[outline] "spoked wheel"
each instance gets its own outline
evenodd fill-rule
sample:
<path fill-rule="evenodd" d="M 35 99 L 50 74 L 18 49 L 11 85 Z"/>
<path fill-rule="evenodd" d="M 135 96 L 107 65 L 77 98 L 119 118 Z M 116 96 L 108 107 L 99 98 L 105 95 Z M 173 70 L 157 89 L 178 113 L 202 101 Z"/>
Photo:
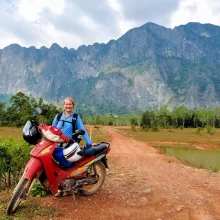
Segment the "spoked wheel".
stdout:
<path fill-rule="evenodd" d="M 78 190 L 84 195 L 89 196 L 90 196 L 94 195 L 102 186 L 104 182 L 106 174 L 106 169 L 104 165 L 101 161 L 97 161 L 99 162 L 96 162 L 92 165 L 90 167 L 87 172 L 88 174 L 88 181 L 87 185 L 83 186 L 84 187 Z"/>
<path fill-rule="evenodd" d="M 6 215 L 10 215 L 14 213 L 19 205 L 22 201 L 26 200 L 27 195 L 33 185 L 32 183 L 34 179 L 27 179 L 23 177 L 22 177 L 18 184 L 10 201 L 8 205 L 6 213 L 8 214 Z"/>

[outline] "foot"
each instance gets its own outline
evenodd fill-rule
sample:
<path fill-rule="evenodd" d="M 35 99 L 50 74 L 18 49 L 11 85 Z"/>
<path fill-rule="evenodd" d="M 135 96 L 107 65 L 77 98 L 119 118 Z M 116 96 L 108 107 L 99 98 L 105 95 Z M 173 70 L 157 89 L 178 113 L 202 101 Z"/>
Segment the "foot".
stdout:
<path fill-rule="evenodd" d="M 58 190 L 58 191 L 55 195 L 55 197 L 62 197 L 64 193 L 63 192 L 62 190 Z"/>

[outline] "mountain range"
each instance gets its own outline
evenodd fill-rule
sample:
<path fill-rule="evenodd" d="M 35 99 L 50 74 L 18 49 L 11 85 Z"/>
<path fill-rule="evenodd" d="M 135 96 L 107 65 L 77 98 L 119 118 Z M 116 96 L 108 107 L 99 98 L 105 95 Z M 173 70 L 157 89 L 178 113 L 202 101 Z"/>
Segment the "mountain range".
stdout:
<path fill-rule="evenodd" d="M 43 46 L 38 49 L 33 46 L 28 48 L 22 47 L 17 44 L 12 44 L 0 50 L 0 101 L 18 92 L 22 92 L 37 99 L 41 97 L 46 101 L 58 104 L 68 95 L 75 99 L 77 107 L 81 112 L 93 114 L 106 113 L 133 113 L 137 111 L 144 111 L 165 105 L 171 108 L 184 105 L 191 109 L 220 106 L 220 27 L 212 24 L 189 23 L 185 25 L 181 25 L 171 29 L 152 23 L 147 23 L 142 26 L 132 29 L 116 40 L 112 40 L 105 44 L 96 43 L 88 46 L 83 45 L 76 49 L 61 48 L 56 42 L 49 49 Z"/>

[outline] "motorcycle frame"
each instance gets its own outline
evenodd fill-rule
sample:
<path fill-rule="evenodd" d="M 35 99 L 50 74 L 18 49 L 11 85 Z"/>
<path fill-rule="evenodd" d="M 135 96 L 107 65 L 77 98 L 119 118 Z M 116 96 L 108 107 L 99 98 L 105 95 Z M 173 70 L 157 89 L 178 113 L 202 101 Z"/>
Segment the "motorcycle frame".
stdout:
<path fill-rule="evenodd" d="M 31 157 L 26 166 L 24 172 L 24 177 L 28 179 L 35 178 L 39 178 L 44 171 L 45 171 L 46 176 L 49 183 L 52 194 L 57 193 L 61 181 L 65 179 L 72 178 L 78 179 L 83 177 L 86 173 L 86 171 L 90 165 L 99 160 L 101 160 L 108 169 L 106 154 L 111 150 L 108 147 L 104 152 L 99 155 L 87 157 L 85 157 L 74 163 L 74 166 L 65 170 L 60 168 L 52 159 L 52 154 L 57 144 L 48 140 L 42 140 L 34 147 L 30 153 Z"/>

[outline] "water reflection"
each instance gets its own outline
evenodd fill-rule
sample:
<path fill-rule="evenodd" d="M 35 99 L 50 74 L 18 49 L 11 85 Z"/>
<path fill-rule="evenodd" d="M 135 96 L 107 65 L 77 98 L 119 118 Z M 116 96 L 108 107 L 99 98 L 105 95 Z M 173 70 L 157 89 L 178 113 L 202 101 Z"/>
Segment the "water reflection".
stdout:
<path fill-rule="evenodd" d="M 211 151 L 197 149 L 191 148 L 177 147 L 163 146 L 159 146 L 158 148 L 163 150 L 167 155 L 173 156 L 181 160 L 185 160 L 186 161 L 192 165 L 199 168 L 205 168 L 216 172 L 219 171 L 220 171 L 220 150 L 209 150 Z"/>

